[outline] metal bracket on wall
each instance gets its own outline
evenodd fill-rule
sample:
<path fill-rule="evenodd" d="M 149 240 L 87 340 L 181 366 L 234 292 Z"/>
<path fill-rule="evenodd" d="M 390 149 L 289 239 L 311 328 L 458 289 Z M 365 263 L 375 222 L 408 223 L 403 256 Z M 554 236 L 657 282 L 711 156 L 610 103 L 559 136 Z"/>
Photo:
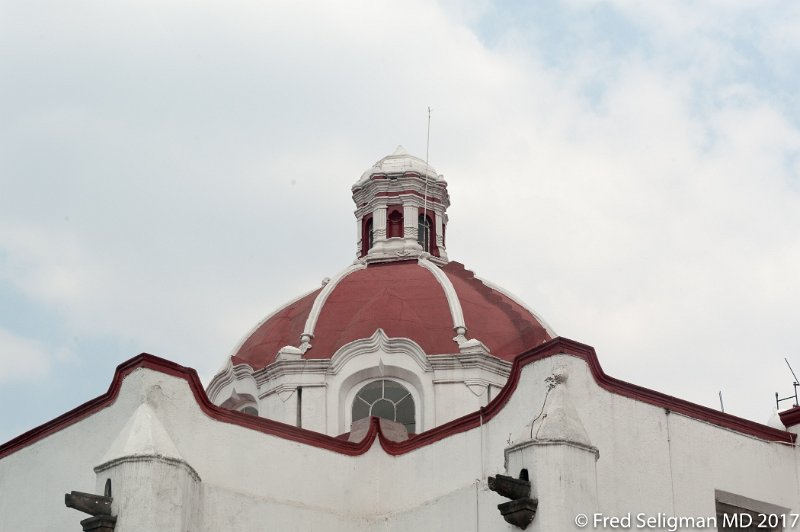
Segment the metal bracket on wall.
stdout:
<path fill-rule="evenodd" d="M 116 517 L 111 515 L 111 504 L 113 500 L 111 493 L 111 480 L 107 479 L 105 484 L 104 495 L 98 495 L 73 491 L 69 494 L 65 494 L 65 506 L 93 516 L 80 522 L 84 532 L 113 532 L 116 524 Z"/>
<path fill-rule="evenodd" d="M 496 492 L 500 495 L 513 500 L 499 504 L 498 507 L 505 521 L 519 528 L 524 529 L 533 521 L 538 505 L 538 500 L 530 497 L 531 487 L 527 470 L 523 468 L 518 479 L 504 475 L 488 476 L 488 483 L 489 489 Z"/>

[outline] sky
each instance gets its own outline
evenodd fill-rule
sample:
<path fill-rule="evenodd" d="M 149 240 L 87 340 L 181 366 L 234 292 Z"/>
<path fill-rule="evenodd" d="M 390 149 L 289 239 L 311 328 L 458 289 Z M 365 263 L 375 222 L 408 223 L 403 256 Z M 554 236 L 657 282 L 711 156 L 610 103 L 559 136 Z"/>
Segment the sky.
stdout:
<path fill-rule="evenodd" d="M 118 364 L 144 351 L 196 368 L 206 384 L 247 331 L 271 311 L 346 267 L 355 259 L 356 231 L 350 188 L 366 168 L 401 144 L 422 158 L 426 151 L 427 107 L 432 108 L 429 159 L 450 184 L 448 254 L 482 277 L 511 291 L 546 319 L 559 335 L 593 345 L 606 374 L 717 409 L 723 396 L 725 411 L 765 423 L 773 413 L 776 391 L 789 396 L 793 384 L 784 357 L 800 372 L 800 2 L 709 0 L 705 2 L 412 0 L 319 2 L 290 1 L 0 1 L 0 443 L 106 392 Z"/>

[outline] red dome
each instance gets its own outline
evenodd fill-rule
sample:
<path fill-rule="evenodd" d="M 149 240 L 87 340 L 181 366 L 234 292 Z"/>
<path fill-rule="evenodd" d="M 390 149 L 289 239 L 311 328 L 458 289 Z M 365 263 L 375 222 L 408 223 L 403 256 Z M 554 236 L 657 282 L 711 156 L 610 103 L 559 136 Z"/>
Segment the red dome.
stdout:
<path fill-rule="evenodd" d="M 453 298 L 460 305 L 467 338 L 481 340 L 493 355 L 509 361 L 522 351 L 552 339 L 553 335 L 539 319 L 519 303 L 478 279 L 460 263 L 451 262 L 440 268 L 447 279 L 438 279 L 434 272 L 414 260 L 370 265 L 347 274 L 332 287 L 318 312 L 313 328 L 312 347 L 303 354 L 305 359 L 328 359 L 341 347 L 352 341 L 371 337 L 379 327 L 390 337 L 401 337 L 413 340 L 428 354 L 450 354 L 460 352 L 454 340 Z M 316 300 L 322 295 L 323 289 L 318 289 L 281 309 L 263 322 L 247 337 L 233 356 L 234 363 L 245 363 L 256 369 L 264 367 L 274 361 L 280 348 L 299 345 Z"/>

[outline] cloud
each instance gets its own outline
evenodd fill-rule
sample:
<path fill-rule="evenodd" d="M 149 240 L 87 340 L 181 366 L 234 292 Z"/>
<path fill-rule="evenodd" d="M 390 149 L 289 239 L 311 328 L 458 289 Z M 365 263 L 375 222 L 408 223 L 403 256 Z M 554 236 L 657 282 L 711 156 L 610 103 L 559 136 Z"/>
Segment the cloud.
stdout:
<path fill-rule="evenodd" d="M 20 337 L 0 327 L 0 383 L 15 381 L 37 380 L 47 377 L 52 365 L 52 357 L 47 351 L 43 344 L 35 340 Z"/>
<path fill-rule="evenodd" d="M 483 2 L 326 4 L 238 2 L 227 3 L 123 2 L 82 10 L 14 5 L 1 30 L 15 52 L 4 56 L 3 122 L 0 126 L 0 213 L 0 281 L 57 316 L 75 336 L 114 336 L 127 348 L 153 352 L 211 373 L 249 328 L 277 306 L 316 285 L 354 259 L 355 232 L 349 188 L 366 167 L 401 143 L 417 155 L 425 152 L 426 107 L 433 107 L 431 163 L 448 178 L 453 203 L 447 235 L 450 256 L 524 298 L 564 335 L 595 345 L 605 367 L 612 375 L 706 403 L 720 388 L 731 389 L 730 407 L 756 419 L 783 377 L 781 357 L 797 352 L 798 246 L 798 122 L 786 90 L 796 68 L 796 47 L 780 47 L 796 11 L 649 3 L 563 3 L 546 12 Z M 764 31 L 780 18 L 781 34 Z"/>

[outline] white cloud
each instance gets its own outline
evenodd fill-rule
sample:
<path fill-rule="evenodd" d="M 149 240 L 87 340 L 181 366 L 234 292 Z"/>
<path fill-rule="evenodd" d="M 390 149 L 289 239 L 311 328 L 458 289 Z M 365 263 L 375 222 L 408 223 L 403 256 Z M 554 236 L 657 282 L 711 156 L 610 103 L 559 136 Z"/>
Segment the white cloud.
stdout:
<path fill-rule="evenodd" d="M 563 334 L 597 346 L 602 363 L 613 375 L 703 402 L 721 387 L 758 390 L 741 394 L 738 411 L 755 417 L 781 378 L 782 356 L 800 351 L 796 333 L 798 295 L 798 126 L 777 96 L 746 72 L 749 60 L 731 46 L 731 37 L 752 35 L 726 9 L 655 3 L 615 3 L 650 42 L 627 54 L 577 38 L 569 67 L 554 68 L 526 36 L 548 20 L 524 21 L 490 47 L 469 26 L 497 9 L 483 2 L 415 3 L 304 4 L 136 2 L 86 10 L 36 9 L 36 33 L 27 24 L 1 28 L 20 53 L 3 58 L 9 95 L 0 104 L 7 119 L 0 129 L 0 177 L 3 181 L 0 279 L 59 315 L 79 335 L 110 334 L 209 373 L 252 325 L 278 305 L 311 288 L 352 260 L 355 247 L 349 187 L 367 166 L 402 142 L 413 152 L 424 153 L 426 106 L 433 106 L 431 161 L 449 180 L 452 199 L 449 255 L 523 297 Z M 754 32 L 754 46 L 780 65 L 790 59 L 766 32 Z M 33 17 L 33 11 L 20 6 L 16 17 Z"/>
<path fill-rule="evenodd" d="M 47 376 L 52 365 L 52 358 L 43 344 L 35 340 L 20 337 L 0 327 L 0 382 L 22 381 L 34 379 L 41 379 Z"/>

